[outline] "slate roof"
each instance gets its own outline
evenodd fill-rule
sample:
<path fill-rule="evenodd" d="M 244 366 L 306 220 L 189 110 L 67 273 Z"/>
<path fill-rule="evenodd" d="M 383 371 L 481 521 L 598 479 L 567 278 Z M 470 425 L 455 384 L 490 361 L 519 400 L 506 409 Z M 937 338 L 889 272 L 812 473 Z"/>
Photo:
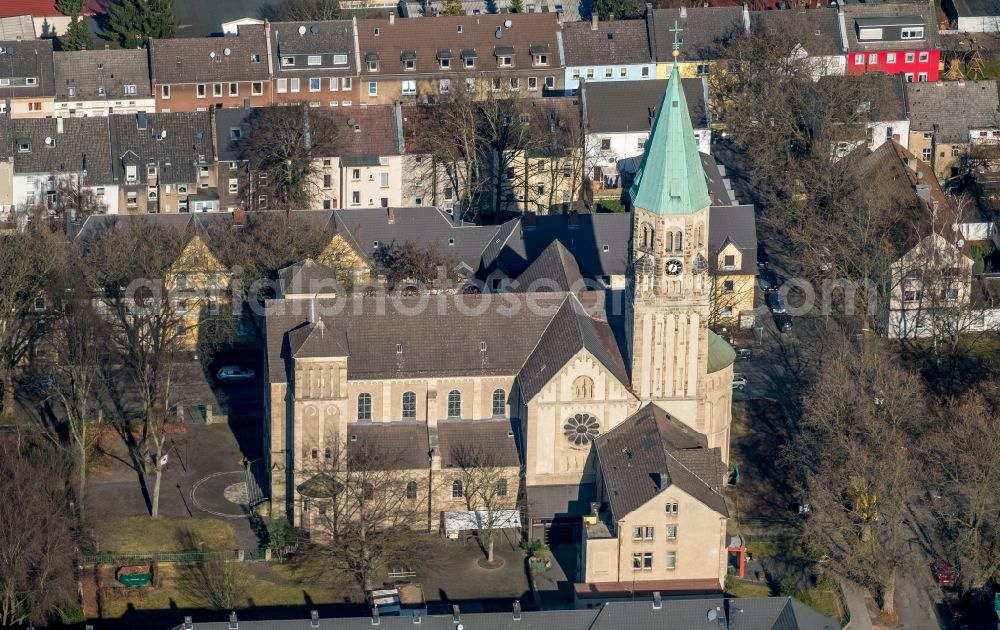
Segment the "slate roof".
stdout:
<path fill-rule="evenodd" d="M 291 265 L 279 270 L 277 274 L 281 289 L 282 295 L 292 294 L 314 294 L 320 290 L 330 292 L 335 290 L 336 274 L 332 269 L 309 258 L 302 262 Z"/>
<path fill-rule="evenodd" d="M 416 52 L 415 70 L 406 72 L 406 76 L 447 72 L 461 76 L 463 68 L 456 62 L 462 50 L 474 48 L 477 54 L 475 74 L 498 69 L 497 60 L 494 54 L 495 47 L 512 46 L 514 50 L 512 67 L 503 71 L 533 69 L 529 48 L 538 45 L 548 46 L 550 52 L 547 66 L 536 68 L 540 71 L 550 71 L 563 66 L 557 36 L 561 29 L 556 13 L 521 13 L 517 14 L 487 14 L 475 16 L 441 16 L 431 19 L 395 19 L 393 24 L 385 19 L 358 20 L 357 27 L 361 59 L 370 54 L 377 54 L 380 58 L 379 72 L 370 72 L 366 64 L 362 64 L 361 75 L 392 76 L 405 74 L 401 57 L 403 51 Z M 440 70 L 437 53 L 444 50 L 450 51 L 455 59 L 452 70 Z M 509 30 L 503 26 L 507 19 L 513 23 Z M 501 31 L 501 38 L 494 37 L 498 27 Z M 374 33 L 376 28 L 380 31 L 377 37 Z"/>
<path fill-rule="evenodd" d="M 560 291 L 564 292 L 585 290 L 585 288 L 578 264 L 572 254 L 558 241 L 553 241 L 507 289 L 512 291 L 525 292 Z"/>
<path fill-rule="evenodd" d="M 714 269 L 717 263 L 717 254 L 725 245 L 727 241 L 733 243 L 741 251 L 742 267 L 735 272 L 727 271 L 723 273 L 756 274 L 757 243 L 754 207 L 750 205 L 712 205 L 709 210 L 709 265 Z"/>
<path fill-rule="evenodd" d="M 1000 11 L 993 0 L 950 0 L 950 4 L 956 14 L 952 17 L 956 18 L 960 17 L 964 18 L 973 17 L 994 17 L 1000 15 Z"/>
<path fill-rule="evenodd" d="M 575 294 L 570 293 L 545 330 L 520 373 L 519 379 L 525 401 L 530 401 L 567 363 L 578 352 L 585 349 L 613 375 L 618 381 L 627 386 L 629 382 L 625 366 L 612 330 L 606 321 L 594 319 L 587 313 Z"/>
<path fill-rule="evenodd" d="M 936 131 L 936 142 L 946 144 L 964 144 L 969 142 L 969 130 L 982 128 L 989 129 L 1000 128 L 1000 103 L 996 81 L 950 81 L 934 83 L 913 83 L 905 85 L 910 113 L 910 127 L 912 131 Z"/>
<path fill-rule="evenodd" d="M 15 174 L 40 173 L 79 173 L 86 171 L 85 183 L 89 185 L 111 184 L 113 180 L 111 151 L 108 139 L 108 121 L 106 117 L 72 118 L 16 119 L 12 121 L 14 143 L 26 140 L 30 143 L 30 152 L 14 151 L 14 170 Z M 46 146 L 45 138 L 52 138 L 53 146 Z M 59 134 L 58 127 L 61 121 L 63 132 Z"/>
<path fill-rule="evenodd" d="M 213 144 L 209 112 L 179 112 L 119 115 L 109 115 L 112 135 L 113 162 L 116 180 L 125 183 L 125 166 L 127 162 L 134 162 L 142 167 L 150 163 L 158 165 L 158 179 L 161 184 L 194 183 L 198 181 L 199 165 L 213 163 Z M 139 184 L 146 181 L 145 172 L 139 172 Z M 146 121 L 146 129 L 139 129 L 139 122 L 144 117 Z M 160 137 L 165 130 L 167 137 Z"/>
<path fill-rule="evenodd" d="M 731 183 L 726 176 L 725 167 L 718 164 L 712 155 L 703 153 L 699 153 L 704 171 L 710 196 L 714 195 L 712 202 L 712 206 L 721 205 L 735 205 L 734 193 L 731 187 Z M 634 166 L 633 171 L 638 167 L 637 162 Z"/>
<path fill-rule="evenodd" d="M 355 51 L 354 27 L 352 20 L 333 20 L 310 22 L 270 22 L 270 35 L 275 77 L 288 76 L 346 75 L 353 76 L 357 74 L 357 67 Z M 322 55 L 322 65 L 318 67 L 310 67 L 296 60 L 296 67 L 281 66 L 281 55 Z M 332 54 L 343 54 L 347 56 L 347 65 L 333 66 Z M 305 33 L 299 34 L 300 27 L 305 29 Z"/>
<path fill-rule="evenodd" d="M 795 599 L 784 597 L 726 599 L 722 597 L 663 597 L 661 608 L 655 609 L 649 599 L 639 596 L 630 601 L 602 601 L 593 608 L 562 610 L 524 611 L 516 622 L 510 612 L 470 613 L 459 611 L 461 625 L 469 630 L 631 630 L 759 630 L 835 630 L 841 626 L 835 619 L 825 617 Z M 246 630 L 310 630 L 308 610 L 302 609 L 302 619 L 290 620 L 250 621 L 238 618 L 239 628 Z M 322 618 L 319 627 L 329 630 L 370 630 L 373 624 L 372 617 Z M 457 625 L 452 614 L 420 616 L 420 627 L 424 630 L 455 630 Z M 387 630 L 412 630 L 416 619 L 406 616 L 381 616 L 378 627 Z M 229 626 L 227 621 L 207 622 L 195 617 L 195 628 L 202 630 L 227 630 Z M 722 623 L 708 618 L 708 610 L 715 610 Z M 183 625 L 178 625 L 171 630 L 183 630 Z"/>
<path fill-rule="evenodd" d="M 13 50 L 13 54 L 5 54 L 0 65 L 0 78 L 9 78 L 11 85 L 3 88 L 3 96 L 13 95 L 14 98 L 53 96 L 55 92 L 53 61 L 53 39 L 32 39 L 19 41 L 14 40 L 0 41 L 0 47 Z M 26 80 L 30 78 L 37 79 L 37 85 L 28 85 Z"/>
<path fill-rule="evenodd" d="M 647 131 L 651 128 L 650 110 L 655 114 L 660 105 L 667 87 L 668 80 L 644 80 L 646 81 L 585 82 L 581 92 L 585 103 L 586 123 L 590 133 L 613 133 Z M 682 79 L 683 90 L 694 128 L 707 128 L 710 123 L 706 101 L 707 81 L 703 78 Z"/>
<path fill-rule="evenodd" d="M 143 49 L 110 49 L 64 52 L 54 52 L 55 92 L 57 101 L 76 101 L 90 99 L 120 100 L 152 97 L 152 92 L 147 51 Z M 135 94 L 126 94 L 125 85 L 136 86 Z M 69 87 L 75 88 L 75 95 L 69 96 Z M 99 88 L 105 88 L 105 94 L 99 94 Z"/>
<path fill-rule="evenodd" d="M 825 76 L 820 78 L 817 84 L 820 89 L 845 93 L 858 93 L 868 105 L 867 119 L 877 121 L 889 121 L 904 120 L 908 118 L 907 84 L 902 74 L 890 75 L 880 72 L 873 72 L 850 76 Z M 845 109 L 841 112 L 834 112 L 835 119 L 845 121 L 856 119 L 862 102 L 853 103 L 844 101 L 842 104 Z"/>
<path fill-rule="evenodd" d="M 610 20 L 597 23 L 597 29 L 593 28 L 591 22 L 566 22 L 563 27 L 563 40 L 565 51 L 565 66 L 641 64 L 652 62 L 646 26 L 643 20 Z"/>
<path fill-rule="evenodd" d="M 248 81 L 265 81 L 269 79 L 266 38 L 263 25 L 241 26 L 239 36 L 188 38 L 152 39 L 149 50 L 153 84 L 173 84 Z M 230 55 L 224 54 L 228 48 Z"/>
<path fill-rule="evenodd" d="M 933 0 L 923 1 L 911 1 L 889 2 L 869 4 L 846 3 L 841 6 L 841 18 L 844 24 L 843 30 L 846 34 L 848 51 L 852 52 L 888 50 L 931 50 L 940 48 L 941 44 L 937 23 L 937 12 Z M 856 19 L 912 17 L 920 17 L 925 27 L 923 39 L 908 41 L 895 40 L 859 42 Z"/>
<path fill-rule="evenodd" d="M 495 466 L 517 467 L 521 464 L 510 421 L 505 418 L 478 422 L 462 421 L 446 421 L 437 423 L 438 451 L 441 456 L 441 468 L 454 468 L 461 467 L 462 453 L 488 452 L 490 458 L 489 465 Z"/>
<path fill-rule="evenodd" d="M 511 310 L 512 297 L 493 294 L 477 295 L 437 295 L 423 308 L 416 308 L 422 298 L 403 299 L 400 303 L 388 298 L 320 298 L 315 301 L 328 338 L 333 330 L 345 334 L 348 351 L 348 378 L 354 380 L 484 375 L 516 375 L 534 349 L 565 295 L 541 294 L 531 297 L 542 308 L 528 309 L 526 300 Z M 286 333 L 307 324 L 309 307 L 300 300 L 284 301 L 284 313 L 266 317 L 269 376 L 271 382 L 286 382 L 287 361 L 294 352 Z M 402 345 L 402 353 L 396 353 L 396 344 Z M 481 342 L 486 344 L 486 351 L 481 351 Z"/>
<path fill-rule="evenodd" d="M 157 213 L 133 215 L 89 215 L 75 236 L 76 239 L 85 240 L 95 236 L 106 230 L 123 228 L 133 224 L 143 225 L 148 223 L 186 231 L 201 231 L 217 225 L 228 226 L 232 225 L 233 217 L 232 212 L 207 212 L 203 213 Z"/>
<path fill-rule="evenodd" d="M 654 404 L 648 404 L 619 425 L 600 436 L 594 442 L 607 496 L 615 519 L 622 519 L 655 497 L 675 486 L 723 516 L 729 516 L 721 490 L 726 468 L 718 448 L 708 448 L 706 437 L 687 426 Z"/>
<path fill-rule="evenodd" d="M 345 357 L 350 354 L 349 343 L 345 332 L 341 329 L 327 326 L 324 320 L 320 315 L 315 323 L 299 327 L 288 333 L 288 342 L 292 357 L 297 358 L 314 358 Z"/>
<path fill-rule="evenodd" d="M 327 109 L 313 108 L 309 110 L 311 126 L 328 125 L 332 126 L 334 154 L 340 157 L 368 157 L 374 159 L 376 164 L 379 156 L 399 155 L 401 149 L 397 129 L 397 120 L 392 105 L 371 105 L 363 108 Z"/>
<path fill-rule="evenodd" d="M 647 22 L 652 42 L 653 52 L 658 62 L 670 61 L 672 57 L 674 34 L 670 29 L 674 28 L 675 20 L 682 29 L 679 61 L 684 62 L 716 60 L 727 42 L 746 31 L 742 7 L 700 7 L 681 9 L 656 9 L 647 12 Z"/>
<path fill-rule="evenodd" d="M 6 160 L 12 157 L 14 148 L 13 143 L 13 135 L 12 137 L 13 128 L 11 122 L 10 113 L 0 113 L 0 159 Z"/>
<path fill-rule="evenodd" d="M 347 442 L 348 465 L 353 469 L 363 470 L 368 466 L 374 464 L 377 469 L 400 470 L 427 470 L 428 439 L 427 426 L 422 423 L 409 422 L 347 423 L 348 444 Z M 371 461 L 372 454 L 377 454 L 376 461 Z"/>
<path fill-rule="evenodd" d="M 240 129 L 241 137 L 252 130 L 251 118 L 259 114 L 265 108 L 218 108 L 214 110 L 216 134 L 215 147 L 219 161 L 242 161 L 243 157 L 232 134 L 233 129 Z"/>
<path fill-rule="evenodd" d="M 806 9 L 750 11 L 750 32 L 756 35 L 766 35 L 772 32 L 790 34 L 811 56 L 823 56 L 840 55 L 846 52 L 840 30 L 838 11 L 833 8 L 822 7 Z"/>
<path fill-rule="evenodd" d="M 408 241 L 436 247 L 441 254 L 469 266 L 473 270 L 478 270 L 483 252 L 489 243 L 494 240 L 499 230 L 498 226 L 456 225 L 450 216 L 436 208 L 428 206 L 391 209 L 392 217 L 390 222 L 390 209 L 383 208 L 359 209 L 341 209 L 334 211 L 337 233 L 342 235 L 359 255 L 369 257 L 375 250 L 373 242 L 378 241 L 379 245 L 402 244 Z"/>

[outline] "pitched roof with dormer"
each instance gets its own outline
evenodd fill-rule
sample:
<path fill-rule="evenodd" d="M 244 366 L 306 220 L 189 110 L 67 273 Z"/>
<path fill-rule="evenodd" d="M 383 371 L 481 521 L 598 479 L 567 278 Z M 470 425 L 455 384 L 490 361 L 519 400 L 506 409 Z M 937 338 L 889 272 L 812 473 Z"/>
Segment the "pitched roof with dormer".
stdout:
<path fill-rule="evenodd" d="M 610 20 L 596 23 L 590 22 L 568 22 L 563 27 L 563 38 L 567 66 L 641 64 L 653 62 L 645 23 L 641 20 Z"/>
<path fill-rule="evenodd" d="M 335 75 L 354 76 L 357 72 L 355 49 L 354 26 L 352 20 L 332 20 L 311 22 L 276 22 L 268 24 L 275 77 L 290 76 L 324 76 Z"/>
<path fill-rule="evenodd" d="M 139 167 L 138 182 L 146 183 L 146 166 L 156 166 L 156 180 L 161 184 L 189 184 L 198 181 L 200 167 L 213 163 L 213 144 L 210 112 L 178 112 L 174 113 L 144 113 L 110 116 L 114 170 L 117 181 L 122 184 L 126 183 L 126 167 L 130 165 Z"/>
<path fill-rule="evenodd" d="M 937 22 L 937 9 L 933 0 L 901 0 L 894 2 L 864 3 L 851 2 L 843 4 L 841 11 L 842 28 L 847 40 L 847 48 L 849 52 L 859 52 L 889 50 L 930 50 L 939 49 L 941 45 Z M 923 27 L 923 36 L 909 39 L 902 39 L 901 29 L 908 26 Z M 861 40 L 860 36 L 862 28 L 871 28 L 879 33 L 879 37 Z"/>
<path fill-rule="evenodd" d="M 0 41 L 0 49 L 3 53 L 0 57 L 0 79 L 6 79 L 8 84 L 4 89 L 4 96 L 12 98 L 55 96 L 55 87 L 53 61 L 53 39 L 36 39 L 38 40 Z"/>
<path fill-rule="evenodd" d="M 682 93 L 680 75 L 675 57 L 673 70 L 648 139 L 639 169 L 629 192 L 634 206 L 659 215 L 672 215 L 692 213 L 711 205 L 703 167 L 694 136 L 692 124 L 685 97 Z"/>
<path fill-rule="evenodd" d="M 267 81 L 269 77 L 267 53 L 267 42 L 263 25 L 248 25 L 240 28 L 238 36 L 190 38 L 151 39 L 149 50 L 152 78 L 154 85 L 244 81 Z"/>
<path fill-rule="evenodd" d="M 74 118 L 15 119 L 10 122 L 14 141 L 14 174 L 29 174 L 42 173 L 82 175 L 86 185 L 112 184 L 112 154 L 108 139 L 108 121 L 106 117 Z"/>
<path fill-rule="evenodd" d="M 64 101 L 95 99 L 121 100 L 128 98 L 152 98 L 152 92 L 147 51 L 142 49 L 114 49 L 110 50 L 91 50 L 54 53 L 55 93 L 57 100 Z"/>

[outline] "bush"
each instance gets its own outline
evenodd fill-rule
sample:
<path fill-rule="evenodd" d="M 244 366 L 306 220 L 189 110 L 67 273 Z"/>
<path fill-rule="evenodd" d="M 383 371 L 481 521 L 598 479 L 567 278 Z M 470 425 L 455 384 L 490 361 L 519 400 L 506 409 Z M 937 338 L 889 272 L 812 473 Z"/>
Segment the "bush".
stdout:
<path fill-rule="evenodd" d="M 82 607 L 79 605 L 65 606 L 59 610 L 59 617 L 62 624 L 67 625 L 79 624 L 85 622 L 87 619 Z"/>
<path fill-rule="evenodd" d="M 520 548 L 530 557 L 534 557 L 542 555 L 550 549 L 543 541 L 536 539 L 529 539 L 527 540 L 522 540 L 519 544 Z"/>
<path fill-rule="evenodd" d="M 246 596 L 250 583 L 248 572 L 243 564 L 235 561 L 214 560 L 200 563 L 187 569 L 184 583 L 189 595 L 212 608 L 223 610 L 230 610 L 246 605 Z"/>
<path fill-rule="evenodd" d="M 281 555 L 286 548 L 291 547 L 297 544 L 301 537 L 300 531 L 295 527 L 283 519 L 275 519 L 267 522 L 266 528 L 267 542 L 266 546 L 275 554 Z"/>

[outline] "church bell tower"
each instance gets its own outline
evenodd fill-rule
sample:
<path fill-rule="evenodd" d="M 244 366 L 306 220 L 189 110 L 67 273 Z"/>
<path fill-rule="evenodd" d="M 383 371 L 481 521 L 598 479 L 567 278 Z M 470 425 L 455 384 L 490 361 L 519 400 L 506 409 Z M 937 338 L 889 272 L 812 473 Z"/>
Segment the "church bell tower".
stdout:
<path fill-rule="evenodd" d="M 679 53 L 675 27 L 674 61 L 668 84 L 645 147 L 641 163 L 629 193 L 632 203 L 631 251 L 627 299 L 632 390 L 644 402 L 653 402 L 701 433 L 713 434 L 711 411 L 706 412 L 710 335 L 715 336 L 708 328 L 711 292 L 707 245 L 710 200 L 704 170 L 697 146 L 677 63 Z"/>

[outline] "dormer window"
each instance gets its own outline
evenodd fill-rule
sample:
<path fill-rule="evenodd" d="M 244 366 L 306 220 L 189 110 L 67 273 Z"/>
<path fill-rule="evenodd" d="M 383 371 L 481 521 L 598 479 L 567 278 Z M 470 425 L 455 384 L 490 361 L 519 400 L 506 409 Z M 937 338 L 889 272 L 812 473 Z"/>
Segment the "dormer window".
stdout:
<path fill-rule="evenodd" d="M 550 52 L 550 46 L 547 44 L 540 44 L 529 47 L 529 52 L 532 58 L 533 64 L 543 66 L 548 65 L 548 59 Z"/>
<path fill-rule="evenodd" d="M 348 56 L 345 54 L 334 54 L 333 57 L 333 65 L 340 66 L 347 65 L 348 61 Z"/>
<path fill-rule="evenodd" d="M 69 97 L 75 97 L 76 95 L 76 90 L 75 86 L 69 86 L 67 89 L 67 93 Z"/>
<path fill-rule="evenodd" d="M 365 55 L 365 61 L 370 72 L 378 72 L 380 59 L 378 53 L 369 53 Z"/>
<path fill-rule="evenodd" d="M 322 63 L 322 55 L 309 55 L 307 58 L 307 66 L 320 66 Z"/>
<path fill-rule="evenodd" d="M 514 48 L 510 46 L 496 46 L 494 53 L 497 58 L 498 66 L 503 67 L 508 67 L 512 66 L 513 55 L 515 54 Z"/>
<path fill-rule="evenodd" d="M 901 39 L 905 40 L 920 39 L 924 39 L 924 31 L 923 27 L 909 27 L 901 29 Z"/>
<path fill-rule="evenodd" d="M 452 54 L 450 50 L 439 50 L 436 56 L 439 62 L 440 68 L 445 69 L 449 69 L 451 66 Z"/>
<path fill-rule="evenodd" d="M 411 71 L 415 69 L 416 55 L 416 51 L 403 51 L 401 55 L 401 61 L 402 59 L 404 70 Z"/>
<path fill-rule="evenodd" d="M 475 49 L 468 49 L 462 51 L 461 55 L 465 62 L 465 68 L 474 68 L 477 54 Z"/>
<path fill-rule="evenodd" d="M 17 148 L 18 152 L 22 152 L 22 153 L 31 151 L 31 145 L 29 140 L 17 140 Z"/>
<path fill-rule="evenodd" d="M 295 66 L 295 58 L 292 56 L 281 56 L 281 65 L 284 67 L 290 67 Z"/>
<path fill-rule="evenodd" d="M 137 180 L 137 167 L 134 165 L 126 165 L 126 183 L 135 183 Z"/>
<path fill-rule="evenodd" d="M 124 91 L 125 95 L 136 95 L 137 93 L 137 86 L 135 85 L 125 85 L 124 87 Z"/>

